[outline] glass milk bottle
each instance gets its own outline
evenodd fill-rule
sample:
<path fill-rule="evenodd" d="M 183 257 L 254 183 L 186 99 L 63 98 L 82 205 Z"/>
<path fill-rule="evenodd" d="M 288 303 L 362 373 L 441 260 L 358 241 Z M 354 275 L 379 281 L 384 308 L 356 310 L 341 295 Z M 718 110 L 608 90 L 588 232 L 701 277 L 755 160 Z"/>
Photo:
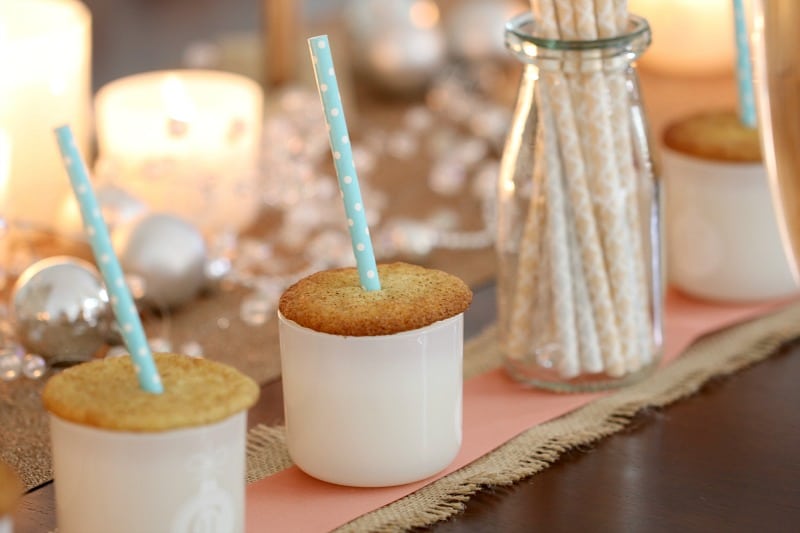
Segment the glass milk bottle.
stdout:
<path fill-rule="evenodd" d="M 645 19 L 632 15 L 623 18 L 624 31 L 614 37 L 588 40 L 552 38 L 559 30 L 536 23 L 531 12 L 514 17 L 506 26 L 506 46 L 525 65 L 513 120 L 505 146 L 498 184 L 498 285 L 499 341 L 509 375 L 526 385 L 564 392 L 595 390 L 624 385 L 642 377 L 658 364 L 662 350 L 661 323 L 662 300 L 659 185 L 654 169 L 634 61 L 650 43 L 650 29 Z"/>

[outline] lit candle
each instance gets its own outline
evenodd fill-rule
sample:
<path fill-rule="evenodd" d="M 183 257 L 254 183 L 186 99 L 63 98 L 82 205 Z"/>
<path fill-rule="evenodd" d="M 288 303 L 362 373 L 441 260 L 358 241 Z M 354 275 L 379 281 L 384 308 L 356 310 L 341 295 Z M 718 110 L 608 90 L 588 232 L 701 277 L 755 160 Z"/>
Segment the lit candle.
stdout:
<path fill-rule="evenodd" d="M 53 229 L 58 208 L 70 193 L 69 181 L 52 137 L 53 128 L 63 123 L 72 123 L 79 148 L 88 153 L 91 129 L 90 118 L 91 91 L 90 82 L 90 13 L 82 3 L 72 0 L 28 0 L 23 2 L 2 2 L 0 9 L 0 92 L 0 129 L 5 131 L 10 165 L 7 177 L 0 186 L 0 197 L 6 218 L 13 222 L 45 229 Z"/>
<path fill-rule="evenodd" d="M 152 211 L 174 213 L 195 224 L 203 231 L 240 230 L 253 220 L 259 206 L 258 163 L 262 126 L 263 94 L 259 85 L 251 79 L 227 72 L 204 70 L 175 70 L 143 73 L 115 80 L 98 91 L 95 102 L 98 136 L 99 158 L 98 177 L 104 177 L 146 203 Z"/>
<path fill-rule="evenodd" d="M 696 76 L 713 76 L 732 72 L 735 64 L 735 49 L 732 0 L 628 0 L 629 11 L 647 19 L 652 29 L 652 44 L 638 62 L 644 69 L 673 75 Z"/>
<path fill-rule="evenodd" d="M 0 128 L 0 190 L 5 190 L 8 182 L 11 168 L 11 144 L 9 135 L 4 129 Z M 5 216 L 5 198 L 0 205 L 0 218 Z"/>

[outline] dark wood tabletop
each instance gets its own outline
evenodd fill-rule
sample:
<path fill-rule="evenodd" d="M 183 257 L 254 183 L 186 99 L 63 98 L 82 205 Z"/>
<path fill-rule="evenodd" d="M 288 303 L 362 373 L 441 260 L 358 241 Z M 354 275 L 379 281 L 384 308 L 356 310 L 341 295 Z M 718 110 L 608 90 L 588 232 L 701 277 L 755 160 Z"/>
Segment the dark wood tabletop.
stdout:
<path fill-rule="evenodd" d="M 545 471 L 510 487 L 489 487 L 469 500 L 463 513 L 426 529 L 437 532 L 518 532 L 541 531 L 709 532 L 800 531 L 800 342 L 786 346 L 765 361 L 731 376 L 708 384 L 699 393 L 662 410 L 643 411 L 627 429 L 587 447 L 571 451 Z M 48 483 L 27 493 L 15 518 L 16 533 L 37 533 L 55 529 L 53 483 Z M 258 404 L 250 411 L 249 424 L 279 424 L 282 420 L 282 399 L 280 381 L 264 384 Z M 465 318 L 468 335 L 478 332 L 494 317 L 494 288 L 490 285 L 477 289 L 474 304 Z"/>

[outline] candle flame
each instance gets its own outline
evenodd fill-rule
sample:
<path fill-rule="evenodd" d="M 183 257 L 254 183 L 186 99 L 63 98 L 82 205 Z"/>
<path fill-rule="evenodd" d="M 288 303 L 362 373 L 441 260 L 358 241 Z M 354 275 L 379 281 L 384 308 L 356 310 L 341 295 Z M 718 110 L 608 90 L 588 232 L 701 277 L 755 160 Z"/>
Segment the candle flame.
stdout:
<path fill-rule="evenodd" d="M 440 14 L 438 6 L 433 2 L 429 0 L 419 0 L 410 5 L 409 17 L 412 24 L 416 27 L 422 29 L 427 29 L 432 28 L 438 23 Z"/>
<path fill-rule="evenodd" d="M 161 87 L 162 97 L 166 114 L 169 119 L 184 123 L 191 123 L 196 114 L 196 109 L 194 103 L 188 94 L 182 81 L 175 74 L 170 74 L 165 79 Z"/>

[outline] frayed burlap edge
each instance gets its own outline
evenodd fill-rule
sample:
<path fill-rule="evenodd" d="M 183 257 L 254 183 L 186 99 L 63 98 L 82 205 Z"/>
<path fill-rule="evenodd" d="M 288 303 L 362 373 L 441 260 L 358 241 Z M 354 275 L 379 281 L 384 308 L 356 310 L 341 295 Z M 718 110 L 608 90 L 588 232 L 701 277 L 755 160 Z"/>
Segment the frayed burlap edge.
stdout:
<path fill-rule="evenodd" d="M 246 481 L 250 483 L 267 477 L 291 466 L 292 462 L 286 446 L 285 426 L 267 426 L 261 423 L 249 430 L 247 437 L 246 452 Z"/>
<path fill-rule="evenodd" d="M 461 512 L 472 495 L 489 486 L 510 485 L 545 469 L 556 461 L 564 452 L 596 441 L 624 429 L 640 410 L 650 407 L 662 407 L 693 394 L 712 378 L 726 376 L 764 359 L 774 353 L 782 345 L 800 335 L 800 304 L 702 338 L 689 347 L 680 358 L 643 381 L 600 399 L 555 420 L 529 429 L 485 456 L 397 501 L 362 516 L 338 528 L 337 532 L 391 532 L 429 525 L 449 518 Z M 268 432 L 260 426 L 251 430 L 248 451 L 261 455 L 267 452 L 272 461 L 248 457 L 248 464 L 257 464 L 260 470 L 247 477 L 251 482 L 281 470 L 291 464 L 282 439 L 283 428 L 269 428 Z M 500 358 L 495 337 L 496 331 L 491 328 L 465 346 L 465 378 L 498 366 Z"/>

